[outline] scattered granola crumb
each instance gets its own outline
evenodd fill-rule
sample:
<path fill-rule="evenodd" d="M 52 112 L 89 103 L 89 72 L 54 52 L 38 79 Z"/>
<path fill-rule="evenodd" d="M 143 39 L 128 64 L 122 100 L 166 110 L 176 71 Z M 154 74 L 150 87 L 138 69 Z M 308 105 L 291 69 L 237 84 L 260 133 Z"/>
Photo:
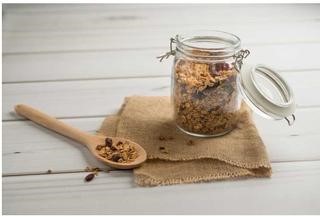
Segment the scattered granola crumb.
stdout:
<path fill-rule="evenodd" d="M 85 169 L 85 172 L 90 172 L 101 171 L 101 169 L 97 167 L 91 167 L 87 166 Z"/>
<path fill-rule="evenodd" d="M 96 174 L 95 173 L 92 173 L 88 174 L 85 178 L 85 182 L 89 182 L 93 180 Z"/>
<path fill-rule="evenodd" d="M 165 140 L 165 137 L 161 136 L 159 136 L 159 140 L 161 141 Z"/>
<path fill-rule="evenodd" d="M 173 140 L 174 138 L 171 136 L 166 136 L 168 137 L 163 136 L 159 136 L 158 139 L 161 141 Z"/>
<path fill-rule="evenodd" d="M 165 147 L 161 146 L 160 145 L 159 150 L 160 152 L 166 154 L 168 154 L 169 153 Z"/>
<path fill-rule="evenodd" d="M 193 140 L 188 140 L 187 145 L 190 145 L 191 146 L 195 144 Z"/>

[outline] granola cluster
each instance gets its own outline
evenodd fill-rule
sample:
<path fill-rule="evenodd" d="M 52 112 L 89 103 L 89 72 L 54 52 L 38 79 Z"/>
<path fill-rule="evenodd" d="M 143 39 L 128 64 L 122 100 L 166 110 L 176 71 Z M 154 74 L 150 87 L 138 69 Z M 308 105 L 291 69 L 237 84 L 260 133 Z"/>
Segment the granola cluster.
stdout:
<path fill-rule="evenodd" d="M 238 113 L 240 102 L 238 96 L 238 92 L 236 83 L 237 71 L 229 64 L 224 62 L 218 63 L 210 63 L 194 61 L 182 59 L 178 59 L 175 64 L 174 73 L 174 84 L 173 97 L 176 123 L 177 123 L 179 127 L 189 132 L 204 135 L 217 135 L 222 134 L 231 130 L 235 127 L 238 119 Z"/>
<path fill-rule="evenodd" d="M 104 145 L 100 145 L 96 146 L 96 149 L 101 157 L 105 158 L 112 161 L 122 163 L 126 163 L 133 162 L 138 156 L 137 150 L 135 148 L 130 142 L 126 141 L 122 142 L 123 141 L 119 141 L 116 143 L 114 143 L 111 138 L 106 138 L 105 143 Z"/>

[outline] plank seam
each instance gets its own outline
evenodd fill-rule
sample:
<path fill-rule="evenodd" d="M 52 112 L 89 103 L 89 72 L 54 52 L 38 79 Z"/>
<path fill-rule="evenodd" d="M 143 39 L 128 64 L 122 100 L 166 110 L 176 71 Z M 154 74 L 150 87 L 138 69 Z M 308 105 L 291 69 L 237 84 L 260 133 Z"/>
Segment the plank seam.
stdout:
<path fill-rule="evenodd" d="M 55 118 L 63 120 L 66 119 L 77 119 L 94 118 L 105 118 L 107 116 L 114 115 L 112 114 L 104 114 L 99 115 L 95 115 L 79 116 L 64 116 L 58 117 L 60 116 L 55 117 Z M 320 107 L 320 105 L 301 106 L 300 106 L 298 105 L 297 104 L 296 109 L 319 109 Z M 3 119 L 2 121 L 3 123 L 10 122 L 26 121 L 30 121 L 29 120 L 20 118 L 22 119 Z"/>
<path fill-rule="evenodd" d="M 48 171 L 40 172 L 30 172 L 18 173 L 20 172 L 14 173 L 6 173 L 2 174 L 2 177 L 7 177 L 26 176 L 44 175 L 59 174 L 63 174 L 82 173 L 90 173 L 84 169 L 78 169 L 80 170 L 75 170 L 57 171 L 53 171 L 49 173 Z M 299 162 L 303 163 L 304 162 L 320 162 L 320 159 L 314 159 L 312 160 L 304 160 L 286 161 L 272 161 L 271 164 L 292 163 Z M 105 172 L 109 173 L 123 171 L 118 169 L 108 168 L 110 169 L 100 169 L 100 172 Z"/>
<path fill-rule="evenodd" d="M 29 51 L 13 52 L 3 51 L 2 56 L 23 55 L 43 54 L 70 53 L 75 53 L 96 52 L 116 51 L 139 50 L 143 50 L 162 49 L 167 50 L 168 48 L 169 47 L 160 46 L 158 47 L 146 47 L 126 48 L 118 48 L 88 49 L 68 50 L 54 50 L 34 51 Z M 277 42 L 257 43 L 246 43 L 242 45 L 244 46 L 266 46 L 275 45 L 306 44 L 313 44 L 320 43 L 320 40 L 312 40 L 308 41 L 302 41 L 282 42 Z M 5 40 L 3 40 L 3 44 L 5 44 Z"/>
<path fill-rule="evenodd" d="M 124 79 L 128 79 L 147 78 L 158 78 L 169 77 L 171 76 L 167 74 L 165 75 L 155 75 L 149 76 L 151 75 L 141 76 L 135 76 L 117 77 L 105 77 L 97 78 L 99 77 L 93 78 L 78 78 L 62 79 L 46 80 L 28 81 L 16 81 L 2 82 L 2 84 L 16 84 L 35 83 L 39 83 L 58 82 L 63 82 L 82 81 L 86 81 L 107 80 Z M 314 69 L 316 70 L 320 70 L 320 69 Z M 302 71 L 306 71 L 308 70 L 304 70 Z M 313 71 L 315 70 L 310 70 Z"/>
<path fill-rule="evenodd" d="M 60 82 L 65 82 L 84 81 L 90 81 L 107 80 L 126 79 L 138 79 L 143 78 L 141 79 L 148 78 L 170 78 L 171 74 L 166 74 L 162 75 L 158 74 L 160 75 L 150 75 L 132 76 L 120 77 L 116 76 L 112 77 L 100 77 L 84 78 L 80 78 L 60 79 L 45 80 L 27 81 L 6 81 L 1 83 L 5 85 L 16 84 L 22 84 L 37 83 L 41 83 Z M 280 70 L 277 72 L 284 73 L 290 73 L 310 71 L 320 71 L 320 68 L 306 68 L 304 69 L 290 69 Z"/>

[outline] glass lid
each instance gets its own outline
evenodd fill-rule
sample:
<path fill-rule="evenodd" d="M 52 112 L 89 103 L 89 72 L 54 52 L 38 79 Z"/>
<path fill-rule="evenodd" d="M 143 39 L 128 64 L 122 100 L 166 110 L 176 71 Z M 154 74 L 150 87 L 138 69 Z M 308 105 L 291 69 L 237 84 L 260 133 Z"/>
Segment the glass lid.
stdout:
<path fill-rule="evenodd" d="M 295 109 L 295 105 L 293 93 L 291 89 L 284 79 L 280 75 L 270 68 L 266 66 L 262 65 L 257 65 L 253 66 L 244 64 L 241 68 L 240 75 L 238 78 L 238 85 L 241 93 L 244 99 L 249 106 L 257 113 L 264 117 L 278 120 L 282 119 L 286 119 L 289 125 L 292 125 L 295 119 L 294 113 Z M 293 117 L 291 121 L 289 121 L 289 116 Z"/>

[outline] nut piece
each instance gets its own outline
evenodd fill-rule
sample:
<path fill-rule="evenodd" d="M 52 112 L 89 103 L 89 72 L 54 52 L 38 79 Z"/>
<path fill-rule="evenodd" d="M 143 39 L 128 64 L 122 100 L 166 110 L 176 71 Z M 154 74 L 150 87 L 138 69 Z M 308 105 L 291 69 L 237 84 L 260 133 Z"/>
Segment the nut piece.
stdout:
<path fill-rule="evenodd" d="M 160 152 L 166 154 L 168 154 L 169 153 L 165 147 L 161 146 L 160 145 L 159 150 Z"/>
<path fill-rule="evenodd" d="M 194 145 L 194 141 L 192 140 L 188 140 L 187 145 L 191 145 L 190 146 Z"/>
<path fill-rule="evenodd" d="M 165 140 L 165 137 L 161 136 L 159 136 L 159 140 L 161 141 Z"/>
<path fill-rule="evenodd" d="M 98 145 L 97 147 L 96 145 L 96 150 L 100 151 L 103 147 L 102 145 Z"/>

